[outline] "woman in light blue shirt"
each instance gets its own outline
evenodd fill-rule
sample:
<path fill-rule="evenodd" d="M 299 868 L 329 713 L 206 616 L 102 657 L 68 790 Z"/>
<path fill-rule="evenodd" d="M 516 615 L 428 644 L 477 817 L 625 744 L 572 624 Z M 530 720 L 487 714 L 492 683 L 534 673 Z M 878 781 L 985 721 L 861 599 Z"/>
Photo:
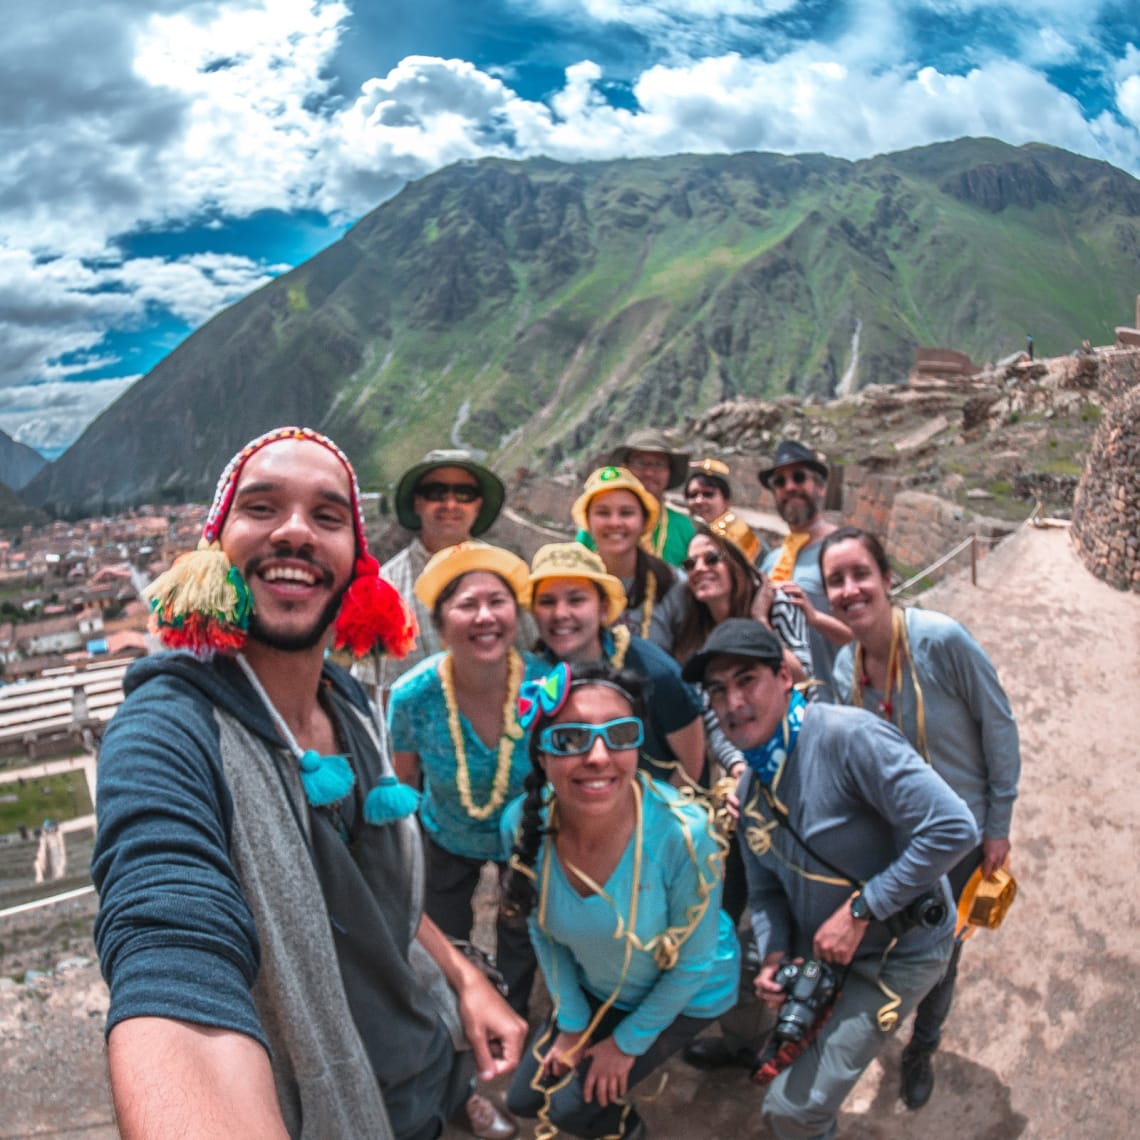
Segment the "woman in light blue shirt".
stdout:
<path fill-rule="evenodd" d="M 1009 702 L 990 658 L 965 628 L 949 616 L 930 610 L 896 608 L 890 594 L 891 568 L 882 545 L 874 535 L 854 527 L 843 527 L 829 535 L 820 546 L 820 563 L 832 613 L 850 627 L 854 639 L 839 650 L 832 673 L 837 699 L 869 710 L 892 722 L 971 809 L 983 842 L 948 873 L 949 882 L 957 900 L 978 867 L 986 877 L 1005 864 L 1010 852 L 1010 827 L 1020 770 L 1019 735 Z M 959 940 L 944 977 L 918 1006 L 912 1038 L 903 1054 L 903 1099 L 911 1109 L 924 1106 L 932 1093 L 934 1078 L 931 1057 L 940 1044 L 941 1030 L 951 1008 L 962 944 Z"/>
<path fill-rule="evenodd" d="M 645 1125 L 627 1099 L 627 1092 L 736 1001 L 740 953 L 730 919 L 719 909 L 725 845 L 706 806 L 637 770 L 637 751 L 642 735 L 640 682 L 605 663 L 561 663 L 543 682 L 524 686 L 522 721 L 532 721 L 531 768 L 525 797 L 511 805 L 503 820 L 504 847 L 512 852 L 503 905 L 509 919 L 526 920 L 553 1003 L 553 1016 L 529 1044 L 507 1098 L 514 1113 L 547 1121 L 576 1137 L 644 1137 Z"/>

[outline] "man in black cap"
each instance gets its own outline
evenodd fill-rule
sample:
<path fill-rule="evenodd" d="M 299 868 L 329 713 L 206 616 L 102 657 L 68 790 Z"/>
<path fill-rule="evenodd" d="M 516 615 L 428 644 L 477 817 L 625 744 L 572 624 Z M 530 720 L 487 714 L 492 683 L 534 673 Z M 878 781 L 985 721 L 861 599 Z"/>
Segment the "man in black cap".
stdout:
<path fill-rule="evenodd" d="M 797 440 L 782 440 L 778 446 L 772 465 L 757 472 L 760 483 L 773 494 L 777 511 L 790 530 L 781 545 L 770 551 L 761 562 L 760 568 L 773 582 L 781 587 L 789 600 L 803 609 L 809 627 L 814 675 L 822 686 L 817 698 L 829 701 L 835 699 L 832 690 L 832 668 L 838 648 L 850 639 L 850 632 L 844 624 L 833 617 L 823 584 L 819 558 L 821 542 L 837 528 L 823 516 L 823 506 L 829 469 L 820 454 Z"/>
<path fill-rule="evenodd" d="M 770 1081 L 762 1111 L 778 1140 L 831 1140 L 840 1106 L 895 1027 L 941 977 L 953 947 L 954 917 L 944 875 L 978 840 L 971 811 L 891 724 L 861 709 L 817 703 L 808 705 L 794 689 L 777 636 L 750 618 L 722 622 L 683 669 L 683 678 L 702 685 L 725 733 L 749 765 L 738 790 L 741 805 L 738 832 L 748 881 L 753 930 L 762 964 L 756 983 L 757 994 L 771 1010 L 782 1011 L 786 995 L 775 974 L 784 961 L 801 962 L 800 979 L 830 972 L 839 994 L 816 1010 L 808 1008 L 802 1041 L 793 1047 L 785 1026 L 785 1043 L 759 1073 Z"/>
<path fill-rule="evenodd" d="M 382 566 L 380 575 L 393 584 L 415 613 L 419 627 L 416 647 L 402 660 L 382 658 L 378 681 L 384 689 L 418 662 L 443 648 L 429 615 L 414 594 L 414 584 L 435 552 L 480 535 L 494 523 L 506 496 L 502 481 L 491 471 L 476 462 L 468 452 L 457 449 L 438 449 L 428 452 L 424 458 L 401 476 L 394 495 L 397 520 L 414 535 L 407 546 Z"/>

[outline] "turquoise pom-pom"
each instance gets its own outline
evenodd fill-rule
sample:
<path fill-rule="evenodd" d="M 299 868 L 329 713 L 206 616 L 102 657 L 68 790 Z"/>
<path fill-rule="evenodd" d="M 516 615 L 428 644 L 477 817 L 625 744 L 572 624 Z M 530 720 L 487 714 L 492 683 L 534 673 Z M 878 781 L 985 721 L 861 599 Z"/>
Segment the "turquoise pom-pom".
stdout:
<path fill-rule="evenodd" d="M 378 783 L 367 795 L 364 806 L 364 818 L 368 824 L 380 825 L 409 816 L 416 811 L 420 800 L 420 793 L 415 789 L 399 782 L 395 775 L 383 776 Z"/>
<path fill-rule="evenodd" d="M 355 781 L 353 770 L 345 757 L 337 754 L 323 756 L 316 751 L 309 749 L 299 759 L 300 774 L 306 797 L 312 806 L 321 807 L 337 802 L 345 797 L 351 791 Z"/>

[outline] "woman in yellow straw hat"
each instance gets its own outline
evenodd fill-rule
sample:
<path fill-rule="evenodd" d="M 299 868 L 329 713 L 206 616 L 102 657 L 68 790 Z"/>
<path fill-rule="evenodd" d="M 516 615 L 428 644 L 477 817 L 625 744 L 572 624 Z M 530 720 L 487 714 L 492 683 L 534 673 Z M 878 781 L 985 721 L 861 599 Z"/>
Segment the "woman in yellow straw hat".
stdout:
<path fill-rule="evenodd" d="M 535 553 L 530 574 L 532 611 L 541 639 L 536 649 L 551 666 L 560 661 L 584 662 L 605 660 L 616 668 L 626 667 L 649 681 L 644 742 L 640 751 L 642 766 L 654 777 L 676 783 L 700 781 L 704 765 L 705 737 L 701 717 L 701 701 L 695 689 L 682 681 L 678 664 L 655 644 L 631 633 L 627 627 L 615 624 L 627 606 L 621 582 L 607 571 L 599 555 L 576 542 L 545 545 Z"/>
<path fill-rule="evenodd" d="M 469 940 L 473 923 L 472 898 L 485 862 L 499 860 L 499 822 L 503 809 L 521 790 L 529 766 L 525 735 L 515 716 L 519 692 L 525 678 L 543 673 L 542 662 L 514 648 L 519 609 L 530 599 L 527 563 L 510 552 L 478 541 L 467 541 L 434 553 L 415 585 L 416 594 L 440 634 L 445 650 L 428 658 L 397 680 L 390 693 L 388 717 L 396 771 L 405 784 L 424 787 L 420 810 L 427 854 L 426 912 L 451 939 Z M 525 1016 L 534 969 L 533 953 L 517 932 L 499 926 L 498 960 L 513 1008 Z"/>
<path fill-rule="evenodd" d="M 656 499 L 632 473 L 624 467 L 605 466 L 590 473 L 583 492 L 572 506 L 572 516 L 579 529 L 588 533 L 608 572 L 619 579 L 627 597 L 627 606 L 618 621 L 639 636 L 648 637 L 654 609 L 676 584 L 677 576 L 670 566 L 645 548 L 657 522 L 660 508 Z"/>

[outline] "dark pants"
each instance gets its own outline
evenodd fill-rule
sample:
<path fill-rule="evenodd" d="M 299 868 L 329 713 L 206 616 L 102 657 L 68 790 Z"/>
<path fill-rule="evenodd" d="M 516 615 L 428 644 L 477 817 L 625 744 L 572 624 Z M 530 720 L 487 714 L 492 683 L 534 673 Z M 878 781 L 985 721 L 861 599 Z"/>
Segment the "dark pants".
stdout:
<path fill-rule="evenodd" d="M 627 1135 L 639 1121 L 639 1114 L 631 1107 L 622 1126 L 625 1103 L 611 1104 L 605 1107 L 583 1100 L 583 1080 L 591 1062 L 587 1059 L 578 1066 L 572 1079 L 561 1089 L 549 1096 L 549 1117 L 560 1131 L 589 1140 L 605 1136 Z M 548 1098 L 543 1086 L 557 1083 L 562 1078 L 536 1079 L 540 1068 L 535 1043 L 549 1033 L 548 1046 L 559 1033 L 558 1025 L 548 1022 L 528 1043 L 509 1089 L 507 1103 L 511 1113 L 528 1118 L 536 1117 Z M 711 1019 L 686 1017 L 682 1015 L 662 1032 L 647 1052 L 636 1058 L 629 1074 L 628 1085 L 631 1089 L 687 1044 L 698 1032 L 711 1023 Z M 610 1036 L 628 1012 L 610 1007 L 591 1039 L 598 1042 Z M 600 1004 L 590 995 L 586 995 L 594 1012 Z"/>
<path fill-rule="evenodd" d="M 910 1047 L 918 1051 L 933 1052 L 939 1047 L 942 1029 L 952 1006 L 960 956 L 963 943 L 957 940 L 942 979 L 930 990 L 917 1007 Z M 984 849 L 980 846 L 972 851 L 949 872 L 947 878 L 956 904 L 967 882 L 984 858 Z"/>
<path fill-rule="evenodd" d="M 425 836 L 426 868 L 425 912 L 449 938 L 470 940 L 474 922 L 472 901 L 485 861 L 453 854 Z M 525 1018 L 536 969 L 536 957 L 526 928 L 513 929 L 499 919 L 496 926 L 496 962 L 508 988 L 507 1000 L 514 1010 Z"/>
<path fill-rule="evenodd" d="M 455 1054 L 446 1094 L 438 1112 L 421 1126 L 407 1135 L 398 1137 L 398 1140 L 436 1140 L 441 1136 L 449 1121 L 464 1108 L 468 1099 L 475 1090 L 475 1067 L 471 1052 L 465 1051 Z"/>

